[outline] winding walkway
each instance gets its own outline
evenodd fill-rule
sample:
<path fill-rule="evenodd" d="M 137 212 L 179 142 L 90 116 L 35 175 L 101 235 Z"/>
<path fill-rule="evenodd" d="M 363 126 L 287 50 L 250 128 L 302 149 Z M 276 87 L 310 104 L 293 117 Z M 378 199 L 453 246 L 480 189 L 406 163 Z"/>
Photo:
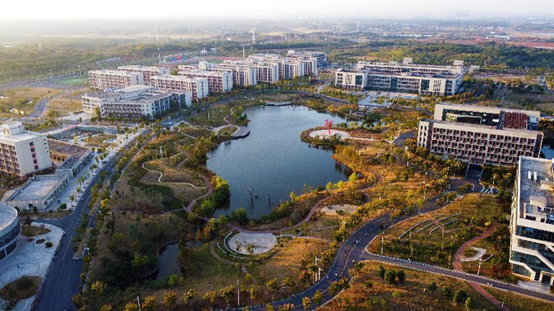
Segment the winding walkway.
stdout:
<path fill-rule="evenodd" d="M 187 185 L 193 188 L 198 189 L 203 189 L 207 187 L 205 186 L 197 186 L 191 183 L 185 182 L 176 182 L 162 181 L 163 177 L 163 172 L 153 169 L 148 168 L 144 165 L 149 161 L 145 161 L 142 165 L 142 168 L 148 171 L 151 171 L 159 174 L 158 180 L 157 178 L 158 183 L 172 184 L 179 185 Z"/>
<path fill-rule="evenodd" d="M 494 223 L 494 224 L 480 235 L 464 243 L 457 251 L 455 255 L 454 260 L 453 266 L 455 271 L 459 271 L 463 272 L 461 260 L 466 249 L 471 245 L 476 243 L 492 234 L 498 226 L 498 223 Z M 498 300 L 481 287 L 478 283 L 469 281 L 471 287 L 475 289 L 479 293 L 493 304 L 498 308 L 505 311 L 510 310 L 506 307 Z"/>
<path fill-rule="evenodd" d="M 199 200 L 203 199 L 209 196 L 213 193 L 213 187 L 209 179 L 205 175 L 199 174 L 199 176 L 204 182 L 208 189 L 208 191 L 204 194 L 198 197 L 191 202 L 185 207 L 185 211 L 190 214 L 191 212 L 192 214 L 192 209 L 196 204 Z"/>

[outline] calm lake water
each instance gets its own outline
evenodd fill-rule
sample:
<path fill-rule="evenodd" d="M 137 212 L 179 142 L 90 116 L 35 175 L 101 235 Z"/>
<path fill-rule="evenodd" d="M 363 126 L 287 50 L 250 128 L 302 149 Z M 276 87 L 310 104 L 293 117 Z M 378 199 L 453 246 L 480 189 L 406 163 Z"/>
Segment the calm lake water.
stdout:
<path fill-rule="evenodd" d="M 347 168 L 332 159 L 333 151 L 312 147 L 308 144 L 301 141 L 300 136 L 301 132 L 310 128 L 323 125 L 326 119 L 333 120 L 335 124 L 345 122 L 345 119 L 318 112 L 297 106 L 271 107 L 260 106 L 250 108 L 245 111 L 251 121 L 248 126 L 251 132 L 248 137 L 223 143 L 214 150 L 208 154 L 207 167 L 229 182 L 231 193 L 230 207 L 216 211 L 216 216 L 223 214 L 227 215 L 240 207 L 244 207 L 248 212 L 250 218 L 258 218 L 269 213 L 278 203 L 289 199 L 290 192 L 301 193 L 304 184 L 308 184 L 315 188 L 319 185 L 324 186 L 330 181 L 335 182 L 346 180 L 350 172 Z M 258 199 L 251 200 L 250 190 Z"/>

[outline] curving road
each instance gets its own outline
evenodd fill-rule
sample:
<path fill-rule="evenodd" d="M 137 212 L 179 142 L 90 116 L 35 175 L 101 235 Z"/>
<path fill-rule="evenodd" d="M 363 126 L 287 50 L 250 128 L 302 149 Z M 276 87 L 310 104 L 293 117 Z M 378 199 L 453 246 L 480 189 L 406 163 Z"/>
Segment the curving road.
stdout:
<path fill-rule="evenodd" d="M 368 260 L 381 262 L 415 270 L 442 275 L 487 286 L 491 286 L 500 289 L 552 302 L 554 302 L 554 296 L 552 295 L 523 288 L 516 285 L 463 272 L 397 258 L 387 257 L 367 252 L 366 248 L 369 243 L 380 234 L 382 226 L 387 227 L 391 226 L 411 217 L 407 215 L 395 219 L 391 221 L 388 214 L 384 214 L 366 223 L 352 234 L 341 247 L 330 270 L 322 280 L 306 290 L 292 297 L 272 303 L 276 307 L 286 304 L 294 304 L 294 310 L 303 310 L 302 301 L 303 297 L 313 297 L 316 291 L 320 291 L 325 294 L 322 303 L 326 303 L 333 299 L 328 290 L 332 282 L 344 277 L 350 279 L 348 271 L 353 265 L 354 261 Z M 422 214 L 439 208 L 434 204 L 429 204 L 426 208 L 421 210 Z M 265 310 L 265 305 L 250 306 L 249 310 Z"/>

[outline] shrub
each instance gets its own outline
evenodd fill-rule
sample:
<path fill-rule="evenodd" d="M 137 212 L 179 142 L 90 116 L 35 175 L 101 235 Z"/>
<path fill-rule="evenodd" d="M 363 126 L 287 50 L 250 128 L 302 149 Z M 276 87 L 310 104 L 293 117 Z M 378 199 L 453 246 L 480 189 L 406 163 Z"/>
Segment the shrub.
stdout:
<path fill-rule="evenodd" d="M 397 277 L 399 282 L 404 282 L 405 280 L 405 274 L 404 270 L 400 270 L 399 272 L 398 270 Z"/>
<path fill-rule="evenodd" d="M 395 282 L 396 276 L 396 272 L 392 270 L 388 271 L 387 271 L 385 275 L 385 281 L 389 283 L 390 284 L 394 284 Z"/>
<path fill-rule="evenodd" d="M 53 245 L 53 243 L 51 242 L 46 242 L 45 245 L 46 248 L 51 248 Z"/>
<path fill-rule="evenodd" d="M 67 209 L 67 204 L 66 203 L 62 203 L 59 207 L 60 210 L 64 210 Z"/>
<path fill-rule="evenodd" d="M 463 290 L 457 290 L 454 295 L 453 299 L 453 303 L 455 304 L 464 302 L 468 298 L 468 294 Z"/>
<path fill-rule="evenodd" d="M 467 311 L 471 310 L 475 308 L 475 303 L 471 297 L 468 297 L 466 300 L 465 305 Z"/>
<path fill-rule="evenodd" d="M 433 283 L 430 283 L 427 287 L 428 290 L 432 292 L 434 292 L 437 288 L 437 286 L 435 282 L 431 282 Z"/>
<path fill-rule="evenodd" d="M 441 291 L 442 294 L 446 297 L 450 298 L 452 295 L 452 290 L 448 287 L 443 287 Z"/>
<path fill-rule="evenodd" d="M 383 266 L 379 266 L 378 271 L 378 276 L 382 279 L 384 279 L 386 270 L 385 269 Z"/>

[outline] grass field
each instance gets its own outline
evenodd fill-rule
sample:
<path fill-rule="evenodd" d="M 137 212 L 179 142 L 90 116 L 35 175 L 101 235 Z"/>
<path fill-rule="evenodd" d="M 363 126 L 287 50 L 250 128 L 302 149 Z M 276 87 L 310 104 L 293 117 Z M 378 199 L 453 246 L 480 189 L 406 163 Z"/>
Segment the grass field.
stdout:
<path fill-rule="evenodd" d="M 108 134 L 98 134 L 100 135 L 95 135 L 87 138 L 84 140 L 89 146 L 105 148 L 109 146 L 110 142 L 109 141 L 114 139 L 118 136 L 114 135 Z"/>
<path fill-rule="evenodd" d="M 47 97 L 52 97 L 61 92 L 60 90 L 38 87 L 19 87 L 15 88 L 0 91 L 0 117 L 6 117 L 11 118 L 25 116 L 29 115 L 40 100 Z"/>
<path fill-rule="evenodd" d="M 84 76 L 84 77 L 71 78 L 67 78 L 56 81 L 61 84 L 68 85 L 72 85 L 70 86 L 77 85 L 86 85 L 88 82 L 88 77 Z"/>
<path fill-rule="evenodd" d="M 50 232 L 50 230 L 46 228 L 38 226 L 22 226 L 21 235 L 27 237 L 31 237 L 41 235 Z"/>
<path fill-rule="evenodd" d="M 464 242 L 480 234 L 487 228 L 486 223 L 490 223 L 498 214 L 494 195 L 472 193 L 458 200 L 443 208 L 425 215 L 413 217 L 386 230 L 384 236 L 384 254 L 387 255 L 419 261 L 450 268 L 455 253 Z M 369 250 L 375 253 L 380 253 L 381 239 L 376 239 L 369 246 Z M 417 224 L 420 224 L 412 230 L 412 234 L 406 234 L 400 239 L 401 235 Z M 441 228 L 436 225 L 437 221 L 444 229 L 444 238 Z"/>
<path fill-rule="evenodd" d="M 64 116 L 70 113 L 78 111 L 82 111 L 82 106 L 81 95 L 82 95 L 92 90 L 88 88 L 80 88 L 80 89 L 63 95 L 50 101 L 49 101 L 46 113 L 47 116 L 52 116 L 57 117 Z"/>
<path fill-rule="evenodd" d="M 264 284 L 268 281 L 275 278 L 281 280 L 286 277 L 291 277 L 298 282 L 298 276 L 303 268 L 308 264 L 313 264 L 315 256 L 321 257 L 319 254 L 328 247 L 328 243 L 322 241 L 310 239 L 293 239 L 284 243 L 273 257 L 267 261 L 260 264 L 255 264 L 249 270 L 260 284 Z"/>
<path fill-rule="evenodd" d="M 14 281 L 8 284 L 1 289 L 0 290 L 0 298 L 9 301 L 19 301 L 30 297 L 36 294 L 40 285 L 42 281 L 42 278 L 37 276 L 25 276 Z"/>
<path fill-rule="evenodd" d="M 372 262 L 364 262 L 364 267 L 355 277 L 350 287 L 342 293 L 332 302 L 320 310 L 397 310 L 401 311 L 408 310 L 466 310 L 464 304 L 453 304 L 453 294 L 458 290 L 463 290 L 471 297 L 475 304 L 473 310 L 497 310 L 494 306 L 472 288 L 465 282 L 443 276 L 412 270 L 403 269 L 406 275 L 406 281 L 401 283 L 397 281 L 396 284 L 389 284 L 378 277 L 378 268 L 381 264 L 387 271 L 391 270 L 400 271 L 400 267 Z M 552 310 L 554 305 L 522 296 L 493 289 L 486 288 L 493 296 L 502 301 L 512 310 Z M 433 281 L 436 285 L 437 290 L 431 291 L 427 288 Z M 451 292 L 450 296 L 443 294 L 443 288 L 449 288 Z M 366 282 L 372 283 L 371 288 L 367 289 Z"/>

